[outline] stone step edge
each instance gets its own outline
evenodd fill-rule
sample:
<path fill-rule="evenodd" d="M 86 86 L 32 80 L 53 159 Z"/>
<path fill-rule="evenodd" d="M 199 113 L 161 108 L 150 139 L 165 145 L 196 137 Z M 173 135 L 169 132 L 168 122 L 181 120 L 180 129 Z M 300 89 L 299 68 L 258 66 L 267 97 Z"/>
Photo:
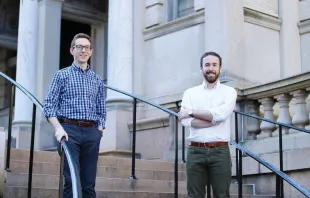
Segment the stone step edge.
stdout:
<path fill-rule="evenodd" d="M 149 162 L 164 163 L 174 164 L 174 162 L 161 160 L 154 160 L 140 159 L 136 159 L 136 161 L 143 161 L 141 162 L 145 161 Z M 133 159 L 129 158 L 120 157 L 110 156 L 100 156 L 99 154 L 99 158 L 106 158 L 117 159 L 121 158 L 125 160 L 131 161 Z M 58 155 L 58 153 L 57 152 L 45 151 L 40 151 L 36 150 L 35 152 L 34 150 L 34 156 L 37 153 L 46 153 L 56 155 L 54 154 Z M 12 148 L 11 150 L 11 154 L 13 152 L 18 152 L 18 151 L 22 152 L 26 152 L 28 153 L 31 151 L 24 149 L 18 149 Z M 180 161 L 179 164 L 184 164 L 184 163 Z M 11 155 L 12 157 L 12 154 Z"/>
<path fill-rule="evenodd" d="M 137 181 L 141 181 L 139 182 L 147 181 L 151 181 L 160 182 L 158 181 L 167 182 L 174 182 L 174 180 L 159 180 L 143 179 L 139 179 L 139 178 L 136 180 L 132 180 L 128 178 L 129 179 L 123 178 L 118 178 L 102 177 L 96 177 L 96 181 L 98 179 L 105 179 L 116 180 L 120 180 Z M 14 173 L 10 172 L 7 176 L 7 178 L 11 176 L 8 176 L 12 174 L 14 175 L 23 177 L 28 176 L 28 173 Z M 32 176 L 32 180 L 34 176 L 46 176 L 55 177 L 59 178 L 59 175 L 43 174 L 33 174 Z M 177 181 L 180 183 L 186 183 L 186 181 Z"/>
<path fill-rule="evenodd" d="M 113 192 L 130 193 L 148 193 L 165 194 L 172 194 L 175 192 L 158 192 L 144 191 L 138 190 L 140 191 L 130 191 L 114 190 L 96 190 L 96 192 Z M 24 189 L 28 189 L 27 187 L 23 186 L 5 186 L 5 188 L 15 188 Z M 58 188 L 44 188 L 32 187 L 32 189 L 47 190 L 58 190 Z M 275 196 L 273 195 L 252 195 L 255 196 L 263 196 L 261 197 L 268 196 Z M 177 193 L 180 195 L 185 195 L 187 194 L 181 193 Z M 232 195 L 238 195 L 236 194 L 229 194 Z M 249 195 L 247 194 L 242 194 L 245 195 Z"/>
<path fill-rule="evenodd" d="M 173 172 L 174 174 L 174 170 L 158 169 L 148 169 L 136 167 L 135 170 L 150 171 L 158 171 Z M 60 167 L 60 163 L 56 162 L 46 162 L 38 161 L 34 161 L 34 163 L 45 164 L 52 164 L 59 165 Z M 10 163 L 14 162 L 21 163 L 26 163 L 30 164 L 29 163 L 28 161 L 18 160 L 11 160 Z M 123 168 L 125 167 L 119 166 L 96 166 L 99 168 L 106 167 Z M 178 170 L 178 172 L 187 172 L 184 170 L 185 171 L 181 170 Z M 128 170 L 130 170 L 131 169 L 129 165 L 128 168 L 129 166 Z"/>
<path fill-rule="evenodd" d="M 136 192 L 141 193 L 145 192 L 148 193 L 153 193 L 153 192 L 147 191 L 140 191 L 142 190 L 135 191 L 131 191 L 115 190 L 96 190 L 96 192 L 126 192 L 131 193 L 133 192 L 138 193 Z M 58 188 L 44 188 L 32 187 L 32 189 L 50 190 L 58 190 Z M 27 187 L 23 186 L 4 186 L 7 188 L 13 188 L 28 189 Z M 154 192 L 155 193 L 173 193 L 171 192 Z M 183 193 L 178 193 L 181 194 Z"/>

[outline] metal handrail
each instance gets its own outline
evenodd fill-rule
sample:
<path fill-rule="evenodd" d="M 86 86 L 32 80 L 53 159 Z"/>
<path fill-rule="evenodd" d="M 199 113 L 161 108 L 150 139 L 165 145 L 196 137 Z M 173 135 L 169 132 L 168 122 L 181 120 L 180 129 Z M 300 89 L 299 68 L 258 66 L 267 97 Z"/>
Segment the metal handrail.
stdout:
<path fill-rule="evenodd" d="M 121 93 L 130 97 L 138 100 L 152 106 L 165 112 L 171 115 L 173 115 L 177 117 L 178 117 L 178 114 L 175 112 L 169 109 L 164 107 L 151 102 L 147 100 L 132 94 L 118 89 L 107 85 L 105 83 L 104 86 L 105 87 L 107 88 L 115 91 Z"/>
<path fill-rule="evenodd" d="M 235 110 L 234 112 L 235 114 L 235 141 L 237 145 L 238 143 L 238 147 L 236 147 L 236 172 L 238 184 L 238 193 L 240 198 L 241 198 L 242 192 L 242 156 L 243 158 L 242 152 L 246 148 L 239 145 L 238 120 L 238 114 L 242 116 L 244 116 L 263 121 L 271 123 L 279 126 L 279 171 L 281 172 L 272 171 L 276 173 L 276 196 L 282 198 L 284 197 L 284 187 L 283 180 L 287 180 L 288 176 L 283 177 L 284 172 L 283 163 L 283 150 L 282 129 L 284 127 L 294 129 L 298 131 L 310 134 L 310 131 L 305 129 L 283 123 L 278 122 L 253 115 Z M 310 197 L 310 192 L 306 190 L 306 192 L 305 189 L 306 188 L 299 188 L 300 186 L 298 183 L 291 179 L 292 180 L 288 181 L 292 186 L 305 195 L 305 192 L 308 194 L 305 196 Z M 249 156 L 253 158 L 250 154 Z M 243 150 L 241 149 L 239 148 L 243 148 Z"/>
<path fill-rule="evenodd" d="M 61 143 L 63 151 L 67 157 L 67 159 L 71 175 L 72 182 L 72 186 L 76 186 L 73 188 L 72 189 L 73 193 L 73 197 L 76 198 L 82 198 L 81 185 L 80 179 L 78 171 L 78 168 L 77 168 L 75 163 L 73 162 L 73 158 L 66 142 L 65 138 L 63 137 L 61 141 Z M 60 175 L 61 177 L 62 180 L 62 175 Z M 62 157 L 64 157 L 63 154 Z M 62 164 L 61 166 L 63 167 Z M 62 161 L 63 163 L 63 160 Z M 73 173 L 75 174 L 72 174 Z"/>
<path fill-rule="evenodd" d="M 295 181 L 286 175 L 283 171 L 283 167 L 279 170 L 259 157 L 255 155 L 249 151 L 244 147 L 238 144 L 238 134 L 235 142 L 230 142 L 238 151 L 236 157 L 238 163 L 236 165 L 242 168 L 242 151 L 257 161 L 265 166 L 280 177 L 286 181 L 300 192 L 306 196 L 310 197 L 309 191 L 300 185 Z M 128 96 L 134 99 L 134 114 L 136 113 L 136 106 L 138 100 L 150 105 L 167 113 L 174 117 L 176 126 L 178 114 L 177 113 L 159 105 L 153 103 L 142 98 L 121 90 L 112 87 L 104 84 L 104 87 L 110 89 Z M 309 130 L 304 129 L 278 122 L 270 120 L 253 115 L 237 111 L 233 111 L 236 115 L 235 121 L 237 122 L 237 114 L 261 120 L 267 122 L 279 125 L 280 135 L 280 151 L 282 151 L 282 127 L 290 128 L 310 134 Z M 28 91 L 12 79 L 1 72 L 0 71 L 0 75 L 8 80 L 26 94 L 33 102 L 37 106 L 43 108 L 40 102 Z M 178 147 L 177 140 L 178 142 L 177 128 L 179 127 L 175 127 L 176 132 L 175 137 L 176 135 L 175 154 L 175 197 L 178 197 Z M 78 177 L 73 177 L 73 185 L 80 186 L 79 176 L 76 171 L 77 171 L 73 164 L 69 162 L 70 171 L 74 171 L 74 174 Z M 61 143 L 65 153 L 67 157 L 71 157 L 70 153 L 64 140 L 62 140 Z M 135 153 L 133 153 L 133 164 L 132 168 L 133 170 L 131 178 L 136 179 L 134 172 L 134 157 Z M 73 194 L 78 194 L 81 189 L 77 187 L 73 189 Z M 236 172 L 241 181 L 242 172 Z M 239 192 L 242 192 L 242 181 L 239 185 Z M 136 115 L 134 116 L 133 121 L 134 125 L 136 124 Z M 237 124 L 236 126 L 236 134 L 238 133 Z M 135 151 L 135 145 L 133 145 L 133 151 Z M 283 184 L 281 189 L 283 192 Z M 242 194 L 239 193 L 239 198 Z M 133 132 L 135 133 L 135 127 Z M 135 138 L 135 134 L 132 136 Z M 238 157 L 240 160 L 238 161 Z M 181 148 L 184 149 L 184 147 Z"/>
<path fill-rule="evenodd" d="M 270 120 L 238 111 L 233 111 L 236 115 L 239 114 L 264 121 L 280 125 L 279 130 L 280 140 L 279 138 L 280 146 L 280 168 L 280 172 L 274 171 L 278 176 L 287 181 L 298 190 L 303 193 L 310 193 L 306 189 L 302 187 L 295 181 L 291 179 L 285 174 L 283 172 L 283 166 L 282 143 L 282 127 L 292 128 L 306 133 L 310 133 L 310 131 L 290 125 Z M 136 106 L 137 100 L 139 100 L 154 107 L 164 111 L 165 112 L 176 118 L 178 117 L 178 114 L 166 108 L 141 98 L 132 94 L 107 85 L 103 85 L 107 88 L 123 94 L 128 96 L 134 98 L 134 116 L 133 125 L 137 124 L 136 123 Z M 243 146 L 239 145 L 238 136 L 237 131 L 238 133 L 237 115 L 235 121 L 236 133 L 236 137 L 237 143 L 231 142 L 232 145 L 237 146 L 236 149 L 237 169 L 240 167 L 242 170 L 242 151 L 247 151 Z M 176 171 L 178 170 L 177 166 L 178 154 L 178 146 L 177 139 L 178 141 L 177 128 L 179 127 L 175 127 L 176 132 L 175 137 L 175 193 L 175 197 L 178 197 L 178 182 L 177 175 Z M 239 182 L 239 197 L 242 197 L 242 182 Z M 280 188 L 282 197 L 283 197 L 283 182 L 279 181 Z M 208 184 L 208 192 L 207 194 L 208 198 L 211 197 L 210 184 Z M 239 174 L 238 175 L 239 181 L 242 181 L 242 171 L 239 170 Z M 184 140 L 184 136 L 182 139 L 182 153 L 184 153 Z M 273 168 L 273 170 L 278 170 L 273 166 L 268 163 L 268 166 Z M 135 125 L 133 128 L 133 137 L 135 137 Z M 133 150 L 135 149 L 135 145 L 133 145 Z M 258 160 L 261 158 L 256 156 Z M 132 166 L 132 170 L 136 167 Z M 178 104 L 179 101 L 175 102 Z M 243 148 L 242 150 L 238 148 Z M 237 148 L 239 151 L 237 153 Z M 184 135 L 184 132 L 181 133 Z M 240 159 L 239 161 L 238 156 Z M 133 155 L 134 157 L 134 152 Z M 237 172 L 238 174 L 238 169 Z"/>
<path fill-rule="evenodd" d="M 237 143 L 233 141 L 231 141 L 230 144 L 234 146 L 238 149 L 242 151 L 255 160 L 266 167 L 267 168 L 278 175 L 286 181 L 292 186 L 304 195 L 308 197 L 310 197 L 310 192 L 305 188 L 296 182 L 295 180 L 291 179 L 288 175 L 281 171 L 277 168 L 273 166 L 269 163 L 261 158 L 257 155 L 254 154 L 244 147 Z"/>
<path fill-rule="evenodd" d="M 291 125 L 275 121 L 264 118 L 257 116 L 242 112 L 235 110 L 234 112 L 241 115 L 248 117 L 249 117 L 263 121 L 271 123 L 277 125 L 282 126 L 284 127 L 293 129 L 303 132 L 310 134 L 310 130 L 305 129 L 301 128 Z"/>
<path fill-rule="evenodd" d="M 0 71 L 0 76 L 7 80 L 11 83 L 12 87 L 12 91 L 10 109 L 8 135 L 6 165 L 6 171 L 10 172 L 10 153 L 11 147 L 12 117 L 13 101 L 14 99 L 16 87 L 21 91 L 32 101 L 33 105 L 32 124 L 31 134 L 30 153 L 29 161 L 28 184 L 28 198 L 32 197 L 31 196 L 32 182 L 33 162 L 34 146 L 35 130 L 36 108 L 39 108 L 42 112 L 43 110 L 43 105 L 34 97 L 32 93 L 31 93 L 21 85 L 11 78 L 5 74 L 1 72 Z M 82 196 L 80 185 L 80 177 L 78 173 L 77 167 L 74 165 L 72 155 L 71 157 L 70 151 L 65 141 L 63 139 L 61 142 L 61 147 L 63 150 L 67 158 L 71 175 L 73 187 L 72 186 L 73 196 L 75 198 L 81 198 Z"/>

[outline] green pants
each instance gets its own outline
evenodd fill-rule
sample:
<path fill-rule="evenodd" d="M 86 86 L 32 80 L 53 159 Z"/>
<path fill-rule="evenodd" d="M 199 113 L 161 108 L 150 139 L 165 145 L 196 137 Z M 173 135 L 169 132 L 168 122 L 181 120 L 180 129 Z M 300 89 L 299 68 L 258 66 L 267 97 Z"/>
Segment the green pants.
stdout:
<path fill-rule="evenodd" d="M 186 168 L 187 174 L 187 186 L 188 198 L 205 198 L 206 194 L 206 189 L 207 181 L 209 180 L 212 187 L 212 193 L 214 198 L 229 198 L 230 196 L 229 190 L 231 181 L 231 158 L 228 145 L 213 148 L 209 148 L 189 146 L 187 156 Z"/>

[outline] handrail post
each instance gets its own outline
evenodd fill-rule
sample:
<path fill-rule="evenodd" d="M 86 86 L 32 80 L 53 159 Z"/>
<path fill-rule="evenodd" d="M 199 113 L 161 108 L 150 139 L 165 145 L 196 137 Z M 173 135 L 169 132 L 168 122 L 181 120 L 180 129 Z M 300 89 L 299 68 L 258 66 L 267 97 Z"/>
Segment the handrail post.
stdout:
<path fill-rule="evenodd" d="M 35 130 L 36 112 L 36 106 L 37 105 L 33 104 L 32 122 L 31 136 L 30 149 L 29 165 L 28 182 L 28 198 L 31 198 L 32 182 L 33 164 L 34 145 L 35 134 Z"/>
<path fill-rule="evenodd" d="M 242 192 L 243 194 L 242 189 L 243 191 L 242 186 L 243 188 L 242 184 L 243 186 L 242 179 L 242 150 L 239 150 L 239 179 L 237 180 L 239 180 L 238 184 L 239 182 L 238 186 L 239 198 L 242 198 L 243 195 Z"/>
<path fill-rule="evenodd" d="M 186 127 L 182 126 L 182 159 L 183 163 L 186 163 L 185 156 L 185 128 Z"/>
<path fill-rule="evenodd" d="M 238 183 L 238 197 L 241 198 L 242 198 L 242 151 L 237 148 L 236 149 L 236 176 Z M 239 144 L 239 140 L 238 123 L 238 115 L 235 111 L 235 140 L 237 144 Z"/>
<path fill-rule="evenodd" d="M 279 151 L 280 171 L 284 172 L 283 171 L 283 148 L 282 133 L 282 127 L 283 126 L 279 125 Z M 280 179 L 279 183 L 280 191 L 280 197 L 283 198 L 284 196 L 284 187 L 283 180 L 282 178 L 278 178 Z"/>
<path fill-rule="evenodd" d="M 174 128 L 175 126 L 175 139 L 174 137 L 175 141 L 174 140 L 175 148 L 175 163 L 174 170 L 175 168 L 174 173 L 175 173 L 174 178 L 175 187 L 174 190 L 174 197 L 177 198 L 178 198 L 178 118 L 176 117 L 174 117 L 175 121 Z"/>
<path fill-rule="evenodd" d="M 15 96 L 15 85 L 13 84 L 10 85 L 12 86 L 11 89 L 10 106 L 9 113 L 9 117 L 8 134 L 7 147 L 6 162 L 6 166 L 5 170 L 8 172 L 12 172 L 10 170 L 10 158 L 11 150 L 12 132 L 12 127 L 13 115 L 13 111 Z"/>
<path fill-rule="evenodd" d="M 132 163 L 131 174 L 130 178 L 131 180 L 135 180 L 137 179 L 135 175 L 135 155 L 136 151 L 135 153 L 136 145 L 136 120 L 137 108 L 136 110 L 137 104 L 137 100 L 138 99 L 134 98 L 133 105 L 133 128 L 132 145 Z"/>
<path fill-rule="evenodd" d="M 60 168 L 59 183 L 59 198 L 62 198 L 63 196 L 63 182 L 64 166 L 64 150 L 60 144 L 61 151 L 60 154 L 61 159 L 60 160 Z"/>
<path fill-rule="evenodd" d="M 280 176 L 276 175 L 276 197 L 278 198 L 279 197 L 280 198 Z"/>

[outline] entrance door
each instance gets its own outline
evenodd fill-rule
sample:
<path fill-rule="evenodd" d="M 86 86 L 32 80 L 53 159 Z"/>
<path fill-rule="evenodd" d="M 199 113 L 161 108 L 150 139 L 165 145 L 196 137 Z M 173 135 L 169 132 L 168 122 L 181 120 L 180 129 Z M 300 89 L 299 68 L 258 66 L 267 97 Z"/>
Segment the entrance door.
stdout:
<path fill-rule="evenodd" d="M 60 51 L 60 64 L 59 69 L 61 69 L 67 67 L 71 65 L 73 61 L 73 57 L 70 53 L 71 42 L 74 36 L 79 33 L 83 33 L 87 34 L 91 36 L 91 26 L 88 24 L 81 23 L 64 19 L 62 19 L 61 24 L 61 32 Z"/>

